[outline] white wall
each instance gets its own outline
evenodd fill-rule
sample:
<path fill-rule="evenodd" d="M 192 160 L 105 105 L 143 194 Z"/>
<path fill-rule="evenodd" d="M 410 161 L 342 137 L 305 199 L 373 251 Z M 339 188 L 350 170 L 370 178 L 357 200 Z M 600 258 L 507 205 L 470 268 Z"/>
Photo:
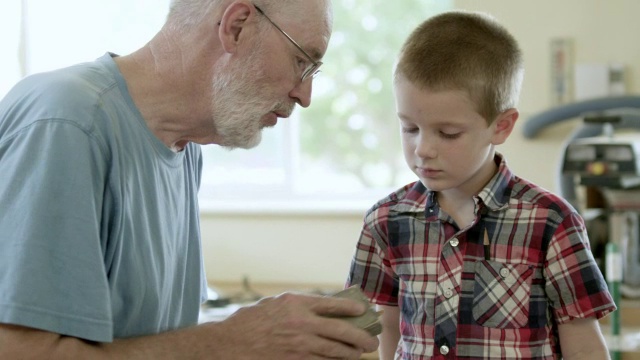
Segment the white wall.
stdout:
<path fill-rule="evenodd" d="M 577 119 L 547 128 L 537 139 L 529 140 L 522 136 L 522 125 L 527 121 L 527 117 L 551 106 L 551 65 L 550 42 L 552 38 L 565 37 L 574 39 L 575 63 L 598 63 L 619 62 L 626 65 L 628 93 L 640 94 L 640 76 L 640 23 L 637 16 L 640 12 L 640 2 L 633 0 L 535 0 L 504 1 L 500 0 L 456 0 L 456 5 L 459 9 L 485 11 L 493 15 L 509 30 L 520 43 L 525 59 L 525 78 L 519 106 L 522 116 L 515 132 L 500 150 L 506 154 L 510 165 L 517 174 L 552 190 L 557 190 L 555 177 L 564 140 L 579 123 Z"/>
<path fill-rule="evenodd" d="M 235 282 L 240 281 L 245 274 L 254 282 L 277 282 L 340 285 L 344 282 L 352 253 L 360 231 L 362 214 L 342 215 L 319 215 L 301 214 L 258 215 L 254 214 L 238 215 L 211 214 L 202 216 L 203 251 L 209 280 L 217 280 Z"/>
<path fill-rule="evenodd" d="M 572 37 L 575 44 L 575 59 L 577 63 L 605 62 L 620 62 L 627 65 L 627 87 L 630 94 L 640 93 L 640 20 L 640 0 L 520 0 L 516 1 L 496 0 L 455 0 L 456 6 L 461 9 L 485 11 L 493 15 L 510 30 L 520 43 L 525 56 L 526 75 L 520 105 L 522 116 L 517 127 L 508 142 L 500 148 L 516 173 L 552 190 L 556 190 L 556 171 L 564 140 L 578 123 L 577 119 L 548 128 L 537 139 L 527 140 L 521 134 L 521 128 L 530 115 L 550 107 L 550 39 L 557 37 Z M 240 281 L 244 274 L 255 282 L 299 283 L 341 285 L 344 281 L 361 226 L 362 212 L 347 212 L 343 214 L 287 214 L 275 215 L 210 213 L 202 215 L 202 230 L 205 262 L 209 281 Z"/>

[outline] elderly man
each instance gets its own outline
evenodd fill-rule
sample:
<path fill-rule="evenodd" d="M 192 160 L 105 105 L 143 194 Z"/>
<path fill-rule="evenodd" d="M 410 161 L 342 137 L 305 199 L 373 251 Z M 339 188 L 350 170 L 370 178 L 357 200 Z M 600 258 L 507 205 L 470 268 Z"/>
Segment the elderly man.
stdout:
<path fill-rule="evenodd" d="M 0 103 L 0 327 L 0 359 L 113 359 L 323 359 L 330 358 L 353 359 L 378 347 L 376 338 L 332 316 L 361 314 L 364 306 L 351 300 L 288 294 L 263 300 L 241 310 L 223 322 L 197 325 L 199 306 L 206 296 L 206 281 L 202 265 L 197 198 L 202 159 L 199 144 L 216 144 L 230 148 L 251 148 L 259 143 L 262 130 L 289 116 L 296 103 L 306 108 L 310 103 L 312 81 L 328 45 L 332 23 L 330 0 L 175 0 L 164 27 L 147 45 L 126 57 L 108 53 L 94 62 L 24 78 Z"/>

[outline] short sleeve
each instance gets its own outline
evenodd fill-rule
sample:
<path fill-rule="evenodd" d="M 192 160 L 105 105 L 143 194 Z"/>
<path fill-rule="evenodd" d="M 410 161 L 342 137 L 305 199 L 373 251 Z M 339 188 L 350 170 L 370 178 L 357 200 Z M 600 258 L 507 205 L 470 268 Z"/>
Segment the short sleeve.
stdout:
<path fill-rule="evenodd" d="M 388 233 L 387 229 L 388 213 L 388 208 L 384 207 L 379 208 L 375 207 L 367 213 L 351 264 L 349 276 L 347 282 L 347 286 L 358 285 L 373 303 L 381 305 L 397 306 L 399 286 L 398 278 L 393 271 L 387 251 L 388 247 Z"/>
<path fill-rule="evenodd" d="M 112 340 L 111 308 L 100 239 L 102 198 L 105 191 L 105 159 L 98 142 L 89 131 L 68 120 L 49 119 L 34 122 L 18 131 L 0 139 L 0 203 L 2 207 L 0 214 L 0 304 L 0 322 L 21 325 L 85 339 L 104 342 Z"/>
<path fill-rule="evenodd" d="M 550 300 L 558 323 L 562 324 L 576 318 L 601 318 L 616 309 L 615 303 L 608 291 L 606 283 L 596 263 L 589 246 L 587 234 L 582 218 L 577 213 L 570 213 L 558 226 L 547 252 L 547 263 L 545 275 L 547 277 L 546 288 L 547 295 Z"/>

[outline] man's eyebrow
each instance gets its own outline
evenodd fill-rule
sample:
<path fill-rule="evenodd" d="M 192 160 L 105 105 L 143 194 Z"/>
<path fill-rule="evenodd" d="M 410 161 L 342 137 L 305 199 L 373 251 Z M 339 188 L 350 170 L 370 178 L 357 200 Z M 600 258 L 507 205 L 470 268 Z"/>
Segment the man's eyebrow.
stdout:
<path fill-rule="evenodd" d="M 315 61 L 320 61 L 322 58 L 322 54 L 320 50 L 316 48 L 313 48 L 308 51 L 308 52 Z"/>

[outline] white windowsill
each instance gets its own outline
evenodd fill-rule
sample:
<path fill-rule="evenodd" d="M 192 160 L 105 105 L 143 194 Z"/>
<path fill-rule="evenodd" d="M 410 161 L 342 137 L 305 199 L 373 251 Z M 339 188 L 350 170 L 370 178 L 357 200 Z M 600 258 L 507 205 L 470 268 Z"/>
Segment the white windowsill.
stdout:
<path fill-rule="evenodd" d="M 204 215 L 221 214 L 244 215 L 292 215 L 333 216 L 339 215 L 354 216 L 364 217 L 365 212 L 376 202 L 371 200 L 343 201 L 305 200 L 296 199 L 287 201 L 279 200 L 262 200 L 251 202 L 249 200 L 235 201 L 216 201 L 200 199 L 200 212 Z"/>

